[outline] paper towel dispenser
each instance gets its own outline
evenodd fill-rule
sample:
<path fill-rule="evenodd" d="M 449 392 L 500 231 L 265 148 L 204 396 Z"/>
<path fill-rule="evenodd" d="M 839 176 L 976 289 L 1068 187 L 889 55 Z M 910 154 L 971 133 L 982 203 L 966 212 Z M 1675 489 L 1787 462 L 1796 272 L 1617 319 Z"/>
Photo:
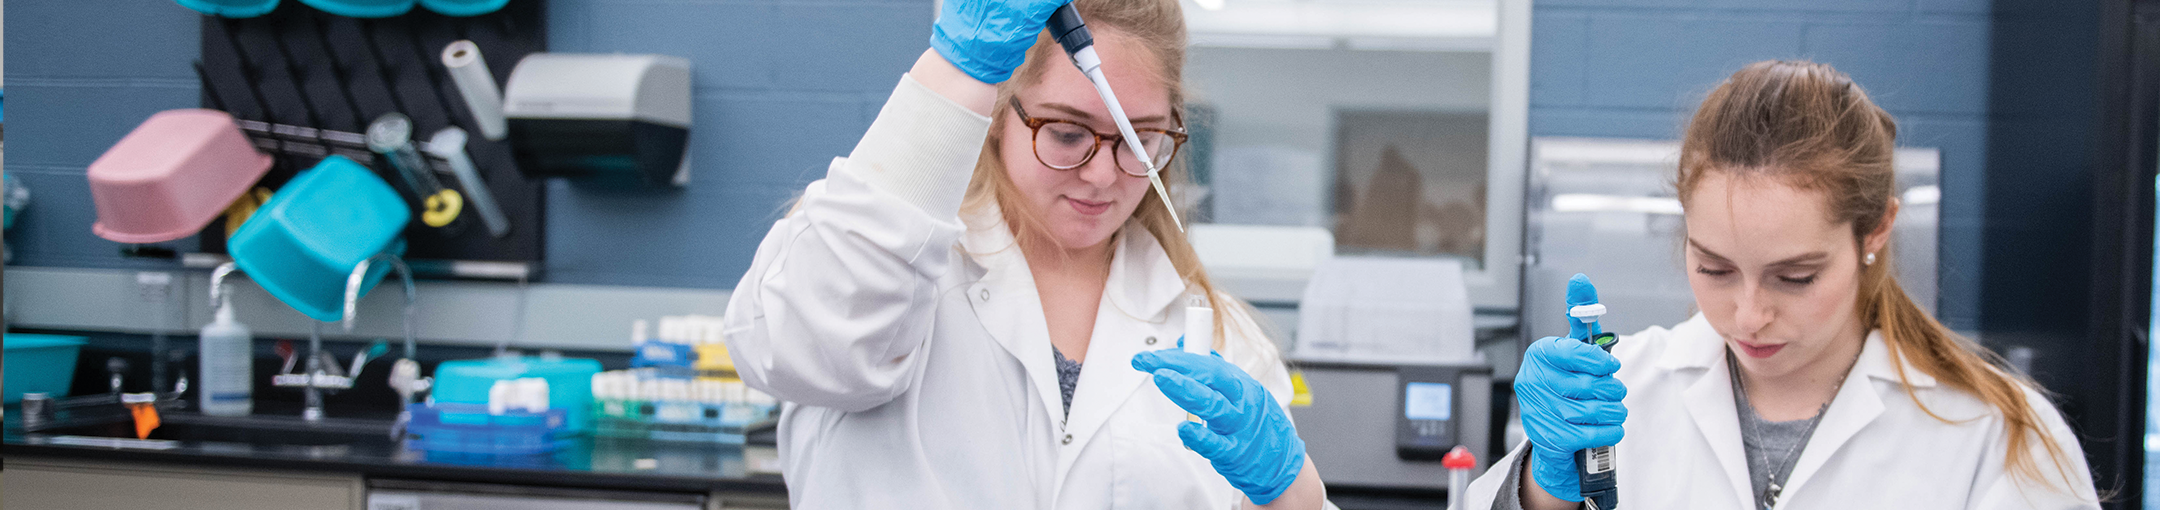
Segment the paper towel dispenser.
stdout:
<path fill-rule="evenodd" d="M 641 181 L 652 185 L 683 186 L 689 182 L 688 134 L 692 118 L 691 77 L 689 60 L 661 55 L 533 53 L 521 60 L 512 72 L 504 93 L 504 109 L 515 159 L 520 170 L 531 177 L 567 177 L 606 181 Z"/>

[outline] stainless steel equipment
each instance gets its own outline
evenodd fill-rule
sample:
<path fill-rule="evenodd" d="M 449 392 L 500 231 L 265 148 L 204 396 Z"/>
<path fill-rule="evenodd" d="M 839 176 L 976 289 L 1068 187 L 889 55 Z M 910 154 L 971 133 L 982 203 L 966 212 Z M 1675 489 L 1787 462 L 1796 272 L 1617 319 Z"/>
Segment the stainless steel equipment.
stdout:
<path fill-rule="evenodd" d="M 1676 171 L 1679 145 L 1677 141 L 1576 138 L 1538 138 L 1532 142 L 1529 182 L 1526 190 L 1525 261 L 1522 296 L 1523 336 L 1526 340 L 1567 333 L 1565 294 L 1567 278 L 1583 272 L 1596 280 L 1603 301 L 1627 312 L 1611 315 L 1605 330 L 1625 335 L 1653 325 L 1668 326 L 1685 320 L 1696 311 L 1683 266 L 1682 210 L 1670 183 Z M 1901 148 L 1896 152 L 1896 171 L 1902 207 L 1893 231 L 1893 260 L 1901 286 L 1932 313 L 1936 307 L 1940 152 L 1932 148 Z M 1496 367 L 1510 374 L 1514 367 Z"/>

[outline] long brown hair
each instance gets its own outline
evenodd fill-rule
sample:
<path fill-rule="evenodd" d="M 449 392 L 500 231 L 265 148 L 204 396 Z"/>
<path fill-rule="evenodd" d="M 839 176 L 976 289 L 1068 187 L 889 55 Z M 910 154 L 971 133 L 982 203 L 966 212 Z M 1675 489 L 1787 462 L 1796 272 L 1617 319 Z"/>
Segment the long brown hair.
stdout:
<path fill-rule="evenodd" d="M 1010 99 L 1023 90 L 1039 83 L 1051 65 L 1072 65 L 1057 43 L 1046 32 L 1029 51 L 1024 63 L 1008 81 L 999 85 L 990 134 L 965 196 L 963 210 L 978 210 L 996 204 L 1023 251 L 1056 247 L 1040 215 L 1022 197 L 1003 164 L 998 139 L 1010 117 Z M 1071 4 L 1099 40 L 1107 32 L 1126 38 L 1152 58 L 1147 75 L 1167 90 L 1174 118 L 1184 119 L 1182 70 L 1184 66 L 1187 32 L 1178 0 L 1077 0 Z M 1241 309 L 1247 317 L 1256 316 L 1245 302 L 1217 292 L 1184 232 L 1172 220 L 1170 205 L 1151 192 L 1142 199 L 1131 219 L 1155 237 L 1182 278 L 1207 296 L 1211 307 L 1226 312 L 1226 308 Z M 1177 157 L 1158 174 L 1171 190 L 1183 189 L 1188 181 L 1189 158 Z M 1216 313 L 1214 327 L 1215 349 L 1222 349 L 1230 313 Z M 1188 211 L 1180 211 L 1179 218 L 1192 218 Z M 1247 335 L 1259 335 L 1258 331 L 1240 332 Z"/>
<path fill-rule="evenodd" d="M 1895 198 L 1894 147 L 1896 121 L 1846 75 L 1823 63 L 1767 60 L 1747 65 L 1710 93 L 1685 132 L 1676 184 L 1680 200 L 1686 204 L 1704 176 L 1717 171 L 1736 177 L 1769 177 L 1802 189 L 1824 193 L 1833 223 L 1850 223 L 1856 244 L 1865 249 L 1865 237 L 1883 227 Z M 1954 333 L 1913 302 L 1891 274 L 1888 245 L 1878 254 L 1882 262 L 1863 265 L 1857 312 L 1863 324 L 1881 332 L 1906 393 L 1925 413 L 1946 423 L 1954 422 L 1930 410 L 1918 397 L 1902 369 L 1902 360 L 1951 387 L 1969 392 L 2002 412 L 2007 435 L 2006 469 L 2025 479 L 2047 484 L 2047 478 L 2029 448 L 2036 441 L 2043 445 L 2062 480 L 2069 481 L 2066 452 L 2046 436 L 2046 428 L 2023 389 L 2041 390 L 2038 384 L 2006 368 L 2001 357 Z"/>

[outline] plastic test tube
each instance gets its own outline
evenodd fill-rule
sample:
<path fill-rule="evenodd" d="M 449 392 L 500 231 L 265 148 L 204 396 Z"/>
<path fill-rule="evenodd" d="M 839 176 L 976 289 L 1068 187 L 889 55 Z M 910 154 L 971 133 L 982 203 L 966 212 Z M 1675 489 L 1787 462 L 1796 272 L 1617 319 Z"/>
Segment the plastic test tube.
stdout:
<path fill-rule="evenodd" d="M 1185 337 L 1182 348 L 1184 352 L 1202 355 L 1209 355 L 1215 342 L 1214 311 L 1210 306 L 1207 299 L 1201 295 L 1195 294 L 1189 298 L 1185 318 Z"/>
<path fill-rule="evenodd" d="M 1189 298 L 1185 318 L 1185 337 L 1182 343 L 1183 352 L 1205 356 L 1210 354 L 1215 341 L 1214 310 L 1210 307 L 1207 299 L 1198 293 Z M 1188 413 L 1187 420 L 1195 422 L 1201 422 L 1198 416 Z"/>
<path fill-rule="evenodd" d="M 1445 455 L 1442 461 L 1443 465 L 1449 472 L 1448 499 L 1447 510 L 1462 510 L 1464 503 L 1462 494 L 1468 487 L 1471 482 L 1470 470 L 1475 467 L 1476 459 L 1467 447 L 1458 445 Z"/>

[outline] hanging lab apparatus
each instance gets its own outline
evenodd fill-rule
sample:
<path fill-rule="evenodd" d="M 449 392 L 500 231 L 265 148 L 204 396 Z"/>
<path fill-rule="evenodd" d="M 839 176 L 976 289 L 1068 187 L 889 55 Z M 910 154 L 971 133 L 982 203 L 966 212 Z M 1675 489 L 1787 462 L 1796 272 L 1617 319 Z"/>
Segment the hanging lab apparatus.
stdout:
<path fill-rule="evenodd" d="M 404 256 L 421 273 L 432 276 L 512 280 L 533 276 L 544 254 L 545 183 L 529 180 L 516 169 L 498 84 L 508 75 L 507 63 L 547 50 L 541 2 L 435 0 L 452 8 L 339 11 L 338 3 L 288 2 L 254 11 L 203 10 L 200 59 L 192 67 L 201 83 L 203 107 L 229 113 L 240 134 L 272 163 L 245 191 L 243 202 L 260 203 L 286 193 L 290 184 L 328 158 L 343 158 L 389 183 L 409 211 L 412 221 L 399 234 Z M 201 253 L 182 253 L 184 261 L 200 264 L 237 250 L 229 240 L 246 220 L 228 220 L 227 226 L 193 229 Z"/>

